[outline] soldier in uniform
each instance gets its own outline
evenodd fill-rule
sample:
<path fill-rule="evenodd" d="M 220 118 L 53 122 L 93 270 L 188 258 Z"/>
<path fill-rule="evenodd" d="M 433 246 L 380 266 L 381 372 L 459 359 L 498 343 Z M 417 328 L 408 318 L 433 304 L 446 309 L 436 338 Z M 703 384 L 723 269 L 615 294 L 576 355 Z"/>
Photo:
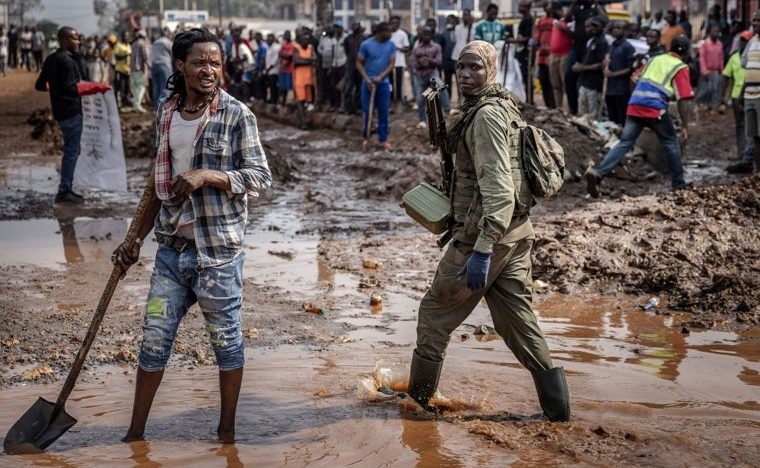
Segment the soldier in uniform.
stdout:
<path fill-rule="evenodd" d="M 495 82 L 497 54 L 493 46 L 485 41 L 472 41 L 461 51 L 457 65 L 457 82 L 464 99 L 461 118 L 450 133 L 449 147 L 456 151 L 452 193 L 453 239 L 438 266 L 432 285 L 419 306 L 416 348 L 413 353 L 408 392 L 423 408 L 430 409 L 429 402 L 437 387 L 445 353 L 451 334 L 471 313 L 482 297 L 486 299 L 496 330 L 517 358 L 532 374 L 543 411 L 551 421 L 567 421 L 570 417 L 569 397 L 563 367 L 553 367 L 548 347 L 531 306 L 532 298 L 531 250 L 535 237 L 528 211 L 533 202 L 530 189 L 523 179 L 518 156 L 520 129 L 526 125 L 509 92 Z"/>

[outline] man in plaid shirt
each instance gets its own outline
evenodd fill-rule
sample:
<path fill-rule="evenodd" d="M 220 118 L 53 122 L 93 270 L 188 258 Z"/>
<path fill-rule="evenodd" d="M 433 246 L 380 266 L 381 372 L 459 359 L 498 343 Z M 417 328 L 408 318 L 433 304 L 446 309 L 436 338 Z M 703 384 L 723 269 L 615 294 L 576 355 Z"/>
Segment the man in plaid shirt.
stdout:
<path fill-rule="evenodd" d="M 271 175 L 258 134 L 255 117 L 247 107 L 220 89 L 218 85 L 222 70 L 222 56 L 218 38 L 204 29 L 194 29 L 177 35 L 171 49 L 177 71 L 170 79 L 173 89 L 172 94 L 160 107 L 157 114 L 157 157 L 155 165 L 155 197 L 148 206 L 147 215 L 137 235 L 142 240 L 154 228 L 159 244 L 144 317 L 144 333 L 140 353 L 132 420 L 124 441 L 142 440 L 148 415 L 168 360 L 180 321 L 190 307 L 197 302 L 203 315 L 220 370 L 221 414 L 217 432 L 220 442 L 234 442 L 234 422 L 244 363 L 244 346 L 240 326 L 240 314 L 242 299 L 243 242 L 247 218 L 247 195 L 256 195 L 271 185 Z M 140 242 L 132 245 L 124 243 L 115 250 L 112 260 L 126 271 L 139 257 Z"/>

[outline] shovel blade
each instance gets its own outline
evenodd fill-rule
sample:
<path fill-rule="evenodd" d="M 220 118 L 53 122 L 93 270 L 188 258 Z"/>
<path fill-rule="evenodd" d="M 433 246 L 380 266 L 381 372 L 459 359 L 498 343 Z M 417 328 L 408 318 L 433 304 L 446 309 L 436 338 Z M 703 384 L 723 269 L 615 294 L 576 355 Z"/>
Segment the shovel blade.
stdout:
<path fill-rule="evenodd" d="M 9 454 L 25 454 L 42 452 L 72 427 L 76 424 L 77 420 L 68 414 L 62 409 L 53 417 L 55 404 L 40 397 L 30 408 L 9 430 L 4 440 L 4 451 Z"/>

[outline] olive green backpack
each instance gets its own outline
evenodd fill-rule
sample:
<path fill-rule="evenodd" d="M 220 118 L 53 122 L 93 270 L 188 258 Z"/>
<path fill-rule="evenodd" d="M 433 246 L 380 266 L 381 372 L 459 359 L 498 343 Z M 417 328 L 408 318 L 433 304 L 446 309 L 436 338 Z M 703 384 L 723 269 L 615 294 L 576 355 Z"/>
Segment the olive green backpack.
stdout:
<path fill-rule="evenodd" d="M 490 100 L 479 107 L 497 102 L 505 110 L 510 117 L 518 120 L 517 124 L 520 135 L 520 144 L 519 157 L 523 173 L 533 196 L 539 198 L 550 198 L 557 194 L 563 184 L 565 163 L 563 149 L 558 142 L 542 129 L 529 124 L 524 119 L 513 99 L 500 99 L 496 100 Z M 470 113 L 470 118 L 474 117 L 477 111 Z M 504 128 L 508 128 L 507 121 Z"/>
<path fill-rule="evenodd" d="M 540 198 L 548 198 L 557 194 L 564 182 L 564 172 L 565 164 L 563 147 L 543 129 L 527 124 L 521 131 L 521 138 L 520 153 L 523 171 L 533 195 Z"/>

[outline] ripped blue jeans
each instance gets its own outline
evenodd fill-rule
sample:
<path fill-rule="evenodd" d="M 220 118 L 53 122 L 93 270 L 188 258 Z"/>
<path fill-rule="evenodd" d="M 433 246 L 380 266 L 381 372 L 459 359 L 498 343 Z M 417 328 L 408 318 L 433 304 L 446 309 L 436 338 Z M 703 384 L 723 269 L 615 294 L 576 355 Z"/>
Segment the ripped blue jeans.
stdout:
<path fill-rule="evenodd" d="M 139 357 L 139 367 L 147 371 L 156 371 L 164 369 L 169 359 L 180 322 L 190 307 L 197 302 L 205 319 L 207 331 L 221 371 L 236 369 L 244 366 L 244 346 L 241 330 L 242 276 L 244 257 L 242 253 L 232 261 L 217 267 L 211 267 L 196 271 L 197 251 L 191 247 L 181 253 L 170 247 L 160 245 L 158 249 L 145 311 L 143 328 L 144 334 Z"/>

